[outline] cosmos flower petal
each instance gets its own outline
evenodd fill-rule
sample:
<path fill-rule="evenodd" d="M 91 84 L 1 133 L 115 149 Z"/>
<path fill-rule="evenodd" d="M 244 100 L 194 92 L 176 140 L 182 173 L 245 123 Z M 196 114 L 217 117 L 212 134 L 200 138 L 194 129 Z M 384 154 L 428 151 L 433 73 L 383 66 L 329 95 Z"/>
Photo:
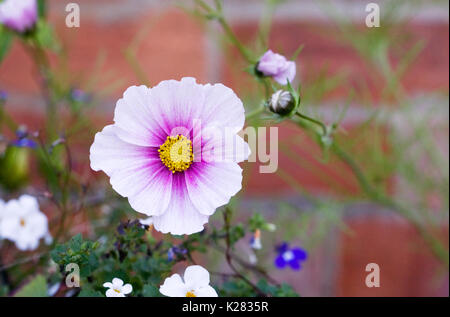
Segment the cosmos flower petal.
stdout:
<path fill-rule="evenodd" d="M 107 282 L 103 284 L 103 287 L 112 288 L 113 286 L 114 285 L 110 282 Z"/>
<path fill-rule="evenodd" d="M 248 159 L 251 153 L 251 150 L 247 142 L 233 131 L 218 131 L 220 135 L 209 135 L 208 129 L 204 129 L 201 135 L 203 144 L 200 151 L 194 151 L 194 156 L 202 159 L 208 162 L 213 162 L 222 161 L 238 163 Z M 199 142 L 196 138 L 193 142 Z"/>
<path fill-rule="evenodd" d="M 161 131 L 164 131 L 166 135 L 174 136 L 178 134 L 189 135 L 189 132 L 195 124 L 194 120 L 202 120 L 201 115 L 205 102 L 205 91 L 204 86 L 196 84 L 195 78 L 184 78 L 180 81 L 172 80 L 161 81 L 157 86 L 151 88 L 148 101 L 151 106 L 150 110 L 153 116 L 158 119 Z"/>
<path fill-rule="evenodd" d="M 195 293 L 197 297 L 218 297 L 218 295 L 215 289 L 209 285 L 205 287 L 202 287 L 196 290 Z"/>
<path fill-rule="evenodd" d="M 187 190 L 184 174 L 180 173 L 173 174 L 172 183 L 172 198 L 165 212 L 161 215 L 153 217 L 155 229 L 163 233 L 170 233 L 175 235 L 192 234 L 204 230 L 203 225 L 208 222 L 208 217 L 200 213 L 192 203 Z"/>
<path fill-rule="evenodd" d="M 128 198 L 131 207 L 137 211 L 150 216 L 155 215 L 161 215 L 167 208 L 169 204 L 171 196 L 172 178 L 172 173 L 158 161 L 150 161 L 144 166 L 134 168 L 130 167 L 125 167 L 112 175 L 110 181 L 113 188 L 121 195 Z"/>
<path fill-rule="evenodd" d="M 165 135 L 158 124 L 155 120 L 150 110 L 149 99 L 150 89 L 145 86 L 131 86 L 125 91 L 122 99 L 119 99 L 116 105 L 114 116 L 114 121 L 117 128 L 116 133 L 119 138 L 126 142 L 137 145 L 144 146 L 152 146 L 159 147 L 164 141 Z"/>
<path fill-rule="evenodd" d="M 131 284 L 127 284 L 123 285 L 122 289 L 122 293 L 124 294 L 128 294 L 132 292 L 132 288 L 133 289 Z"/>
<path fill-rule="evenodd" d="M 202 126 L 213 125 L 219 127 L 224 127 L 230 129 L 236 133 L 243 128 L 245 120 L 245 111 L 242 102 L 233 91 L 233 90 L 221 84 L 216 84 L 212 85 L 208 84 L 204 86 L 206 95 L 205 98 L 205 103 L 202 110 L 201 119 Z"/>
<path fill-rule="evenodd" d="M 184 274 L 184 281 L 187 288 L 196 290 L 200 288 L 208 286 L 210 282 L 210 276 L 208 271 L 201 266 L 199 265 L 192 265 L 188 267 L 187 267 Z"/>
<path fill-rule="evenodd" d="M 234 163 L 226 163 L 214 162 L 210 163 L 202 162 L 194 164 L 185 172 L 187 189 L 192 203 L 198 211 L 205 215 L 209 215 L 213 214 L 217 207 L 224 205 L 229 202 L 230 198 L 236 194 L 241 189 L 242 183 L 242 170 L 238 164 Z"/>
<path fill-rule="evenodd" d="M 154 148 L 137 146 L 123 141 L 116 135 L 117 128 L 113 125 L 107 125 L 102 131 L 97 133 L 90 149 L 90 157 L 91 167 L 94 171 L 98 171 L 102 170 L 109 176 L 119 168 L 130 165 L 134 167 L 141 164 L 144 164 L 151 160 L 159 160 L 157 152 Z"/>
<path fill-rule="evenodd" d="M 185 285 L 184 284 L 179 274 L 173 274 L 173 275 L 165 279 L 163 285 L 161 285 L 159 290 L 161 294 L 171 297 L 185 297 L 186 291 Z"/>

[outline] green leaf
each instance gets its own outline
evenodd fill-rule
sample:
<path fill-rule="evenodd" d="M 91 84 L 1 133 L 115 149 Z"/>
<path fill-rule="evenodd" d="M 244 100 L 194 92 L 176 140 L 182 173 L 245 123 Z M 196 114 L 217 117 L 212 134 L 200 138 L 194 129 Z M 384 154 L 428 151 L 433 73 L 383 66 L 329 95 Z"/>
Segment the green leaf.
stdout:
<path fill-rule="evenodd" d="M 46 6 L 46 1 L 44 0 L 39 0 L 37 1 L 38 9 L 38 16 L 40 17 L 44 17 L 45 15 L 47 4 Z"/>
<path fill-rule="evenodd" d="M 12 33 L 5 29 L 4 27 L 0 26 L 0 63 L 7 54 L 11 46 L 12 41 L 13 37 Z"/>
<path fill-rule="evenodd" d="M 143 288 L 143 296 L 146 297 L 162 297 L 161 293 L 160 293 L 158 288 L 156 286 L 149 284 L 145 284 Z"/>
<path fill-rule="evenodd" d="M 104 297 L 104 295 L 100 292 L 87 287 L 83 287 L 78 296 L 79 297 Z"/>
<path fill-rule="evenodd" d="M 36 29 L 36 38 L 40 46 L 49 49 L 53 51 L 57 51 L 60 50 L 60 45 L 57 40 L 52 27 L 44 20 L 40 20 L 37 22 Z"/>
<path fill-rule="evenodd" d="M 46 280 L 43 275 L 38 275 L 14 295 L 16 297 L 46 297 L 48 296 L 48 292 Z"/>

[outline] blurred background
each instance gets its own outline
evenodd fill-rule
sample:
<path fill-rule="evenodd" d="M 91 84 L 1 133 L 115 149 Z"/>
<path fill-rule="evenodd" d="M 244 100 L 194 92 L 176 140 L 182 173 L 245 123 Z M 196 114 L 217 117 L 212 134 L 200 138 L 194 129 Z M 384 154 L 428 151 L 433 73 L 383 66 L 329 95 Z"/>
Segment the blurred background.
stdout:
<path fill-rule="evenodd" d="M 367 1 L 356 0 L 319 1 L 313 0 L 266 1 L 258 0 L 225 0 L 224 12 L 233 29 L 242 41 L 255 48 L 258 28 L 270 30 L 268 47 L 290 57 L 301 43 L 305 46 L 297 59 L 297 78 L 302 84 L 302 106 L 305 112 L 331 123 L 344 107 L 348 107 L 342 121 L 338 139 L 360 164 L 371 182 L 403 204 L 405 209 L 431 230 L 448 251 L 449 55 L 449 5 L 447 1 L 375 1 L 381 6 L 381 28 L 366 28 L 365 23 Z M 277 232 L 263 235 L 263 244 L 270 245 L 285 239 L 309 249 L 310 257 L 300 272 L 276 272 L 277 279 L 291 283 L 302 296 L 449 296 L 448 255 L 446 266 L 438 261 L 413 225 L 398 213 L 369 199 L 348 167 L 333 156 L 324 155 L 317 143 L 290 123 L 280 123 L 279 128 L 279 155 L 277 172 L 270 174 L 259 174 L 259 163 L 246 163 L 244 184 L 240 199 L 238 218 L 244 219 L 254 211 L 261 212 L 278 227 Z M 234 89 L 250 111 L 260 98 L 251 77 L 242 72 L 246 65 L 222 37 L 220 27 L 213 22 L 208 23 L 192 14 L 189 1 L 127 0 L 77 0 L 81 10 L 80 28 L 65 27 L 66 5 L 74 1 L 50 0 L 49 5 L 50 19 L 63 45 L 63 58 L 50 57 L 52 64 L 62 83 L 87 94 L 93 99 L 85 113 L 99 128 L 112 121 L 114 104 L 128 86 L 143 84 L 153 86 L 162 80 L 193 76 L 203 83 L 220 82 Z M 9 93 L 5 108 L 15 120 L 27 126 L 30 131 L 39 129 L 45 114 L 45 105 L 32 61 L 17 40 L 0 67 L 0 89 Z M 95 174 L 89 170 L 88 148 L 96 131 L 89 131 L 73 143 L 74 169 L 86 182 Z M 367 263 L 377 263 L 381 268 L 381 288 L 368 288 L 365 284 Z M 68 236 L 90 229 L 78 226 L 75 219 Z M 277 3 L 273 21 L 267 18 Z M 265 124 L 254 120 L 247 124 Z M 40 183 L 31 176 L 30 183 Z"/>

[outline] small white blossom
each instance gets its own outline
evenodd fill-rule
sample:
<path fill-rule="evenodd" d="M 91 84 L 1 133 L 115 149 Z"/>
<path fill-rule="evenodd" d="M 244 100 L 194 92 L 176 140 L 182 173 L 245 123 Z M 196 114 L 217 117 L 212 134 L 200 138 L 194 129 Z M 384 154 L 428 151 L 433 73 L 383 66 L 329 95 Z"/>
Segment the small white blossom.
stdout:
<path fill-rule="evenodd" d="M 9 201 L 4 205 L 0 225 L 0 231 L 2 238 L 8 239 L 16 243 L 17 248 L 23 251 L 36 249 L 38 247 L 40 239 L 44 238 L 48 240 L 49 235 L 48 226 L 48 221 L 46 215 L 39 210 L 38 202 L 36 198 L 28 195 L 23 195 L 18 199 L 14 199 Z"/>
<path fill-rule="evenodd" d="M 163 285 L 160 286 L 160 293 L 169 297 L 218 297 L 217 293 L 214 288 L 209 285 L 210 281 L 210 276 L 208 271 L 199 265 L 194 265 L 186 268 L 183 279 L 179 274 L 174 274 L 170 277 L 166 278 Z"/>
<path fill-rule="evenodd" d="M 107 282 L 103 284 L 103 288 L 104 287 L 110 288 L 106 291 L 106 297 L 125 297 L 125 295 L 130 294 L 132 291 L 132 285 L 130 284 L 125 284 L 124 286 L 124 282 L 121 279 L 117 278 L 113 278 L 112 283 L 111 282 Z"/>
<path fill-rule="evenodd" d="M 1 228 L 1 224 L 3 216 L 5 212 L 5 205 L 4 201 L 0 199 L 0 240 L 2 237 Z"/>
<path fill-rule="evenodd" d="M 251 248 L 258 250 L 262 249 L 262 245 L 260 235 L 261 237 L 261 232 L 258 228 L 254 233 L 251 239 L 250 244 Z"/>
<path fill-rule="evenodd" d="M 141 219 L 139 220 L 140 224 L 144 226 L 147 226 L 152 227 L 153 225 L 153 217 L 147 217 L 149 218 Z"/>

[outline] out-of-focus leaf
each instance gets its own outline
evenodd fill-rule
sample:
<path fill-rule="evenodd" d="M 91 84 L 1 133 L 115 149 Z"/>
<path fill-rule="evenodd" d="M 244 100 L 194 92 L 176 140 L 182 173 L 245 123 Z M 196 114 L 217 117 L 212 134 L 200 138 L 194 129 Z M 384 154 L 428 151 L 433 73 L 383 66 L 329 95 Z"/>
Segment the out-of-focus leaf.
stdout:
<path fill-rule="evenodd" d="M 38 9 L 38 16 L 40 17 L 44 17 L 46 12 L 46 6 L 47 8 L 46 1 L 47 0 L 39 0 L 37 1 Z"/>
<path fill-rule="evenodd" d="M 100 292 L 87 287 L 83 287 L 81 291 L 78 296 L 79 297 L 104 297 L 104 295 Z"/>
<path fill-rule="evenodd" d="M 60 49 L 60 45 L 50 24 L 49 24 L 44 20 L 39 20 L 36 27 L 36 38 L 39 43 L 42 47 L 49 49 L 53 51 L 57 51 Z"/>
<path fill-rule="evenodd" d="M 43 275 L 38 275 L 14 295 L 16 297 L 47 297 L 48 293 L 47 284 L 45 279 Z"/>
<path fill-rule="evenodd" d="M 160 297 L 162 296 L 157 287 L 153 285 L 148 284 L 143 287 L 143 296 L 146 297 Z"/>
<path fill-rule="evenodd" d="M 0 27 L 0 63 L 7 54 L 11 45 L 13 37 L 12 33 L 6 30 L 1 26 Z"/>

